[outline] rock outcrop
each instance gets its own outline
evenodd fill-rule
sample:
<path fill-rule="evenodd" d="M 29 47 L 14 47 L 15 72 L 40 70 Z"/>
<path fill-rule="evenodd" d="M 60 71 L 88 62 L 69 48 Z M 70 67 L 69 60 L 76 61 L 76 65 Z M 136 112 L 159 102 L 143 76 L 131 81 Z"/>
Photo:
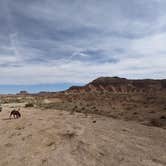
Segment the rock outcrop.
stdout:
<path fill-rule="evenodd" d="M 147 79 L 137 80 L 133 80 L 124 78 L 114 77 L 99 77 L 86 85 L 81 87 L 82 86 L 73 86 L 66 91 L 73 92 L 81 92 L 100 91 L 106 91 L 118 93 L 143 92 L 154 92 L 166 90 L 166 79 L 160 80 Z"/>

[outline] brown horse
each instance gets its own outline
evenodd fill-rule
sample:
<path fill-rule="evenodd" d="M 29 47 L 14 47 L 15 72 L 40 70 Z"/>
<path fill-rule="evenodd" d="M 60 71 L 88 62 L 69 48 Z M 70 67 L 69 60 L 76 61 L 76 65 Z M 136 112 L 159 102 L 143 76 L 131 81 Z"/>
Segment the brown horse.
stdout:
<path fill-rule="evenodd" d="M 10 118 L 10 120 L 13 115 L 14 119 L 16 118 L 20 118 L 21 116 L 20 112 L 18 111 L 20 110 L 15 110 L 15 109 L 11 111 L 9 118 Z"/>

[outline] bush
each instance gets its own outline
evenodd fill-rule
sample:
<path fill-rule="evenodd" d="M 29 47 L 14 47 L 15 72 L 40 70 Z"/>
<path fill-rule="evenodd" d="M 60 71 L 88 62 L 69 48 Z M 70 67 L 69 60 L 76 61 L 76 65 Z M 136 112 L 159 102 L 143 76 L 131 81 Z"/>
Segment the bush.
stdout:
<path fill-rule="evenodd" d="M 85 107 L 82 107 L 82 110 L 85 110 Z"/>
<path fill-rule="evenodd" d="M 160 119 L 166 119 L 166 116 L 161 116 Z"/>
<path fill-rule="evenodd" d="M 151 119 L 150 124 L 153 126 L 157 127 L 161 127 L 162 126 L 161 122 L 157 119 Z"/>
<path fill-rule="evenodd" d="M 34 104 L 32 103 L 29 103 L 25 104 L 25 107 L 34 107 Z"/>

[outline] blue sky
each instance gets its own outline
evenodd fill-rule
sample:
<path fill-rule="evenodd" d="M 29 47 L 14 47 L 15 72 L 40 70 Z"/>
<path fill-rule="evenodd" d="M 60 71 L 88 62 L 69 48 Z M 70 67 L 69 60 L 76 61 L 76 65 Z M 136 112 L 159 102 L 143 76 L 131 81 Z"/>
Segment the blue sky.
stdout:
<path fill-rule="evenodd" d="M 166 78 L 166 49 L 165 45 L 166 41 L 166 0 L 85 0 L 0 0 L 0 64 L 0 93 L 8 93 L 18 91 L 24 88 L 29 91 L 46 90 L 59 90 L 70 86 L 71 85 L 83 84 L 88 82 L 99 76 L 117 76 L 131 78 Z"/>
<path fill-rule="evenodd" d="M 15 94 L 23 90 L 25 90 L 29 92 L 35 93 L 43 91 L 52 92 L 60 91 L 68 89 L 68 88 L 73 85 L 72 84 L 66 83 L 67 84 L 63 83 L 59 83 L 61 84 L 45 84 L 29 85 L 0 85 L 0 90 L 1 94 Z M 80 85 L 82 85 L 81 83 Z"/>

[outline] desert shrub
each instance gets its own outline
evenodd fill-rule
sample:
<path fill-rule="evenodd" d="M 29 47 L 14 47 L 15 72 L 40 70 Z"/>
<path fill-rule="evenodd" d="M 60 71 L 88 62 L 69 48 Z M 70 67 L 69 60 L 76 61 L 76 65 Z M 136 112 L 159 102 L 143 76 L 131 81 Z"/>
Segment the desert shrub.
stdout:
<path fill-rule="evenodd" d="M 73 110 L 77 110 L 78 108 L 79 107 L 75 106 L 74 105 Z"/>
<path fill-rule="evenodd" d="M 25 107 L 34 107 L 34 104 L 32 103 L 29 103 L 25 104 Z"/>
<path fill-rule="evenodd" d="M 61 134 L 62 136 L 68 139 L 71 139 L 76 136 L 76 133 L 73 131 L 68 131 L 65 133 Z"/>
<path fill-rule="evenodd" d="M 82 107 L 82 110 L 85 110 L 85 107 Z"/>
<path fill-rule="evenodd" d="M 159 118 L 161 119 L 166 119 L 166 115 L 165 117 L 164 115 Z"/>
<path fill-rule="evenodd" d="M 150 110 L 149 113 L 153 113 L 152 114 L 156 112 L 154 110 Z"/>
<path fill-rule="evenodd" d="M 69 99 L 66 101 L 71 102 L 73 101 L 73 98 L 67 98 Z"/>
<path fill-rule="evenodd" d="M 78 112 L 76 113 L 81 113 L 81 110 L 78 109 L 74 111 Z"/>
<path fill-rule="evenodd" d="M 89 107 L 92 105 L 88 103 L 86 106 Z"/>
<path fill-rule="evenodd" d="M 72 108 L 72 104 L 67 102 L 61 103 L 63 102 L 56 102 L 58 103 L 54 102 L 56 103 L 42 103 L 39 105 L 35 105 L 41 109 L 53 109 L 64 110 L 68 110 L 70 111 L 75 108 Z"/>
<path fill-rule="evenodd" d="M 99 112 L 99 110 L 97 108 L 93 111 L 95 112 Z"/>
<path fill-rule="evenodd" d="M 55 144 L 55 142 L 53 141 L 50 142 L 49 143 L 48 141 L 47 146 L 51 146 Z"/>
<path fill-rule="evenodd" d="M 96 109 L 96 106 L 92 106 L 92 109 Z"/>
<path fill-rule="evenodd" d="M 133 112 L 133 115 L 137 115 L 139 113 L 137 112 Z"/>
<path fill-rule="evenodd" d="M 157 127 L 161 127 L 162 125 L 158 119 L 151 119 L 150 124 L 151 125 Z"/>

